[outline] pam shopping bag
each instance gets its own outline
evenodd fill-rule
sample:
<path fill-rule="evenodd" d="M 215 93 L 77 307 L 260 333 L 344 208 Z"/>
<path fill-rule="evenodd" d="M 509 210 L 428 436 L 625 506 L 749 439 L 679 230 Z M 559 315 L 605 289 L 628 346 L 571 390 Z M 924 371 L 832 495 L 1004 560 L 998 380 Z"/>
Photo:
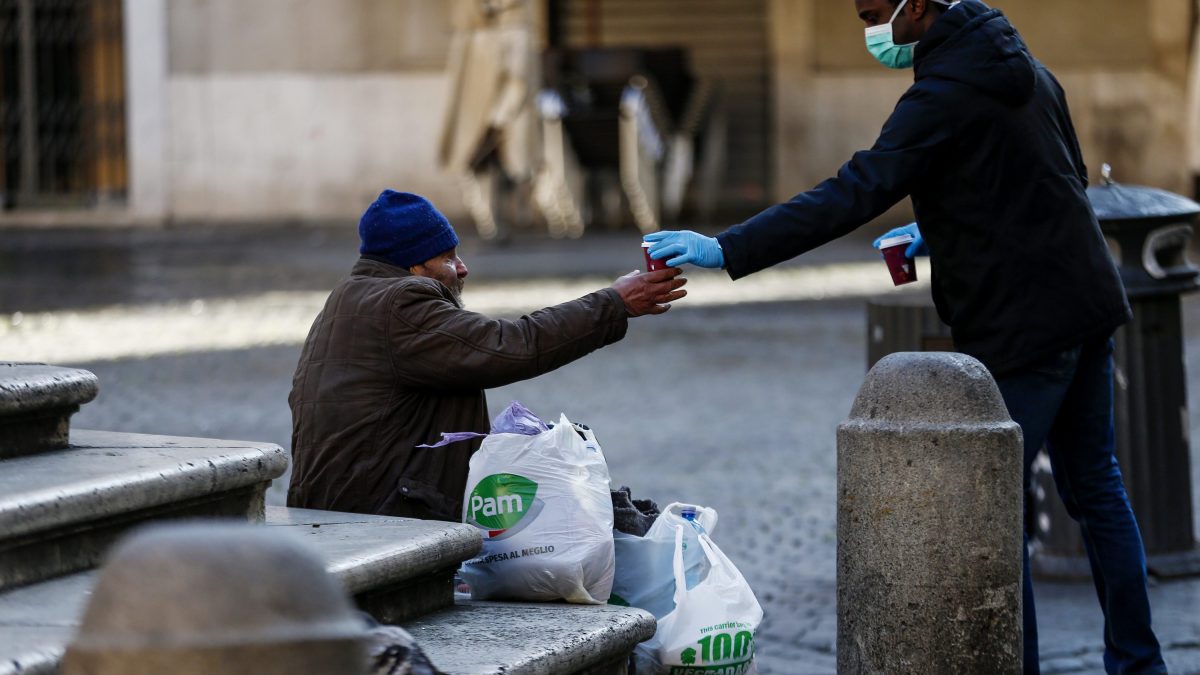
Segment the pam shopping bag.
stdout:
<path fill-rule="evenodd" d="M 754 636 L 764 614 L 748 584 L 735 566 L 706 534 L 699 534 L 697 541 L 709 565 L 708 574 L 691 588 L 687 587 L 684 564 L 684 526 L 676 525 L 675 553 L 673 559 L 675 609 L 659 620 L 657 632 L 653 638 L 639 646 L 635 654 L 638 675 L 646 673 L 661 673 L 665 675 L 697 675 L 701 673 L 715 673 L 721 675 L 744 675 L 756 673 Z"/>
<path fill-rule="evenodd" d="M 488 435 L 471 459 L 462 520 L 483 530 L 484 544 L 479 556 L 464 563 L 459 574 L 470 587 L 472 599 L 564 600 L 575 603 L 602 604 L 610 597 L 614 572 L 613 517 L 608 471 L 601 448 L 590 430 L 574 426 L 563 414 L 555 427 L 537 434 L 495 433 Z"/>
<path fill-rule="evenodd" d="M 659 619 L 674 609 L 675 586 L 673 568 L 676 526 L 684 526 L 684 556 L 685 576 L 689 585 L 693 585 L 708 572 L 708 562 L 696 539 L 702 533 L 711 534 L 717 523 L 717 512 L 712 508 L 675 502 L 665 507 L 644 536 L 614 531 L 616 566 L 612 595 L 608 603 L 645 609 Z"/>

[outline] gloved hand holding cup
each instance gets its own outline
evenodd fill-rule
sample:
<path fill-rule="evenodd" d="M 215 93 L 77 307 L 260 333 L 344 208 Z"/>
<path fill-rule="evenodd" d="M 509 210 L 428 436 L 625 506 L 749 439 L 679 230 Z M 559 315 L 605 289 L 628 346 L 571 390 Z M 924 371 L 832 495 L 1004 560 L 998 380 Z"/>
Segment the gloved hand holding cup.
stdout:
<path fill-rule="evenodd" d="M 644 242 L 651 244 L 646 255 L 653 260 L 664 260 L 669 267 L 679 267 L 685 264 L 691 264 L 701 268 L 720 269 L 725 263 L 723 251 L 715 238 L 702 235 L 692 231 L 660 231 L 645 235 Z"/>
<path fill-rule="evenodd" d="M 895 286 L 903 285 L 917 281 L 917 271 L 914 258 L 919 255 L 928 255 L 928 250 L 916 222 L 906 226 L 894 229 L 875 240 L 873 246 L 882 252 Z"/>

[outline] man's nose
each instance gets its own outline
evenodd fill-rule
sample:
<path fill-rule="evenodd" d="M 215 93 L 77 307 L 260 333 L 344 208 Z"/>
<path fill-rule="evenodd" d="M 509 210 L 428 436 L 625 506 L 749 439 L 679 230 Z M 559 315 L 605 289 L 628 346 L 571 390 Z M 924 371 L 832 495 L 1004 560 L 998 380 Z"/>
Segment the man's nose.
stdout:
<path fill-rule="evenodd" d="M 469 273 L 468 268 L 462 260 L 456 260 L 456 271 L 458 278 L 462 279 L 467 277 Z"/>

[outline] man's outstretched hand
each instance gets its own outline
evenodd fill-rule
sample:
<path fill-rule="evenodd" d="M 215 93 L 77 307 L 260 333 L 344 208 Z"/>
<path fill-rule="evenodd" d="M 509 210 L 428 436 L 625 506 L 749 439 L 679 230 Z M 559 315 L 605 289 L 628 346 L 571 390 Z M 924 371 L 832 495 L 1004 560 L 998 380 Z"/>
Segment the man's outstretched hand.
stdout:
<path fill-rule="evenodd" d="M 667 259 L 667 266 L 678 267 L 684 264 L 691 264 L 702 268 L 721 269 L 725 263 L 723 252 L 716 239 L 691 231 L 684 230 L 680 231 L 660 231 L 644 235 L 644 241 L 652 244 L 649 250 L 650 257 L 657 260 Z"/>
<path fill-rule="evenodd" d="M 680 277 L 682 271 L 676 267 L 652 272 L 634 272 L 618 278 L 611 287 L 618 292 L 624 302 L 628 315 L 634 317 L 650 314 L 662 314 L 670 308 L 670 303 L 686 296 L 687 291 L 682 289 L 687 280 Z"/>

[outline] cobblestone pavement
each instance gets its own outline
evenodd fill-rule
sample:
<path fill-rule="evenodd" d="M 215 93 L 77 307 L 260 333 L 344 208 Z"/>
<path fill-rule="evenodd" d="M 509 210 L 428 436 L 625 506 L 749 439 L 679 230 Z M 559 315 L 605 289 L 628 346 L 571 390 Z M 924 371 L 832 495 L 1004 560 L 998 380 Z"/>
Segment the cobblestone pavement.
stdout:
<path fill-rule="evenodd" d="M 547 418 L 562 412 L 593 427 L 604 447 L 614 484 L 631 486 L 635 496 L 702 503 L 716 508 L 721 516 L 714 538 L 746 574 L 767 612 L 759 643 L 764 673 L 835 673 L 836 424 L 846 416 L 865 371 L 864 311 L 863 299 L 688 308 L 685 300 L 664 317 L 635 319 L 626 340 L 547 376 L 488 392 L 493 413 L 515 398 Z M 291 426 L 286 397 L 299 346 L 287 345 L 78 364 L 98 374 L 102 393 L 74 419 L 78 427 L 271 441 L 288 447 Z M 254 290 L 320 287 L 343 273 L 345 256 L 327 252 L 347 238 L 312 235 L 326 254 L 298 243 L 283 247 L 297 257 L 271 273 L 243 269 L 260 251 L 223 257 L 215 245 L 202 258 L 227 274 L 172 269 L 154 289 L 152 270 L 94 301 L 108 303 L 162 299 L 177 294 L 237 295 L 237 278 Z M 1100 672 L 1102 646 L 1100 616 L 1089 584 L 1038 584 L 1044 673 Z M 1173 673 L 1200 673 L 1200 580 L 1157 584 L 1152 590 L 1156 621 Z M 515 279 L 537 260 L 539 273 L 596 272 L 611 269 L 618 248 L 586 240 L 573 246 L 598 251 L 581 265 L 567 243 L 534 245 L 544 253 L 532 259 L 528 251 L 484 252 L 472 273 Z M 1200 301 L 1187 301 L 1189 381 L 1194 401 L 1200 382 Z M 872 259 L 857 248 L 833 248 L 813 257 L 823 261 Z M 40 292 L 30 288 L 21 302 L 27 310 L 42 307 Z M 1200 406 L 1191 405 L 1192 429 L 1200 429 Z M 143 252 L 145 270 L 165 265 Z M 1193 461 L 1194 484 L 1200 487 L 1200 462 Z M 57 296 L 45 303 L 70 303 Z"/>

